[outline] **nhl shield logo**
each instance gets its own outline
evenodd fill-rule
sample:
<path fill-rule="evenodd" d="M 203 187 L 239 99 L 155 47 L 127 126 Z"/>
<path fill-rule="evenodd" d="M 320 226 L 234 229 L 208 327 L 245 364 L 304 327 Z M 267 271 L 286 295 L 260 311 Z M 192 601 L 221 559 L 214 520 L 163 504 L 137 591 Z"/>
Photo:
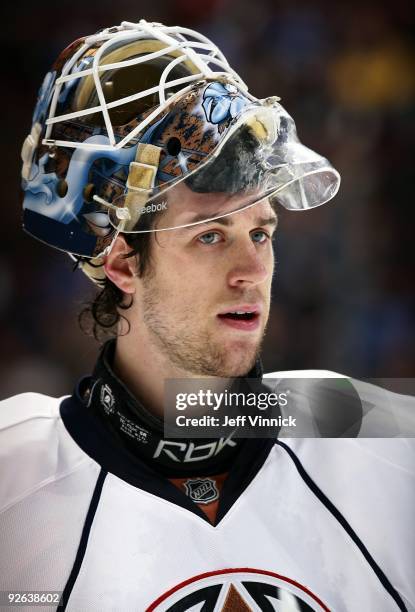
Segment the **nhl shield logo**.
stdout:
<path fill-rule="evenodd" d="M 186 493 L 195 503 L 202 504 L 208 504 L 218 499 L 219 497 L 219 492 L 215 481 L 209 478 L 202 479 L 188 479 L 184 484 Z"/>

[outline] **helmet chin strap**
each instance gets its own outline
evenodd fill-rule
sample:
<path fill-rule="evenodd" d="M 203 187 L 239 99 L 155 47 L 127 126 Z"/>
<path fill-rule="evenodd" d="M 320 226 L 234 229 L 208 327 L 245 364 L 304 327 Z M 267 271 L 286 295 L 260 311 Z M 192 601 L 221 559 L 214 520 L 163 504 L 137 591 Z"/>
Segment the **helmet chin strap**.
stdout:
<path fill-rule="evenodd" d="M 110 253 L 115 241 L 119 234 L 123 231 L 127 219 L 133 228 L 138 222 L 149 197 L 153 190 L 160 159 L 161 148 L 155 145 L 138 143 L 135 161 L 130 162 L 127 183 L 127 192 L 124 199 L 124 207 L 118 207 L 113 204 L 106 201 L 98 196 L 94 196 L 94 200 L 110 209 L 114 210 L 119 213 L 124 213 L 119 215 L 121 222 L 115 233 L 112 241 L 110 245 L 106 247 L 102 254 L 89 260 L 86 260 L 80 263 L 81 270 L 97 285 L 102 286 L 106 278 L 106 274 L 104 268 L 105 256 Z"/>
<path fill-rule="evenodd" d="M 129 166 L 129 172 L 127 182 L 127 193 L 125 199 L 125 208 L 127 208 L 129 215 L 129 221 L 133 227 L 137 224 L 144 208 L 148 200 L 149 194 L 153 192 L 155 181 L 160 159 L 161 148 L 156 145 L 139 143 L 137 147 L 137 151 L 135 161 L 131 162 Z"/>

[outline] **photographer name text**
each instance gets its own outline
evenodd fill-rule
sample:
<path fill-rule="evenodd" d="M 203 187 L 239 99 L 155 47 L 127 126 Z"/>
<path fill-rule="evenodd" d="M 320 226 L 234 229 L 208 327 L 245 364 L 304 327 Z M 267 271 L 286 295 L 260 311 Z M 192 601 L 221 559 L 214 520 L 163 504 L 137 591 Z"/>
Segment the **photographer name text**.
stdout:
<path fill-rule="evenodd" d="M 296 427 L 296 419 L 291 416 L 284 417 L 280 416 L 267 418 L 259 415 L 239 415 L 236 417 L 230 417 L 226 415 L 222 418 L 209 415 L 203 415 L 199 417 L 187 417 L 183 415 L 176 416 L 176 425 L 179 427 L 242 427 L 246 426 L 259 427 Z"/>

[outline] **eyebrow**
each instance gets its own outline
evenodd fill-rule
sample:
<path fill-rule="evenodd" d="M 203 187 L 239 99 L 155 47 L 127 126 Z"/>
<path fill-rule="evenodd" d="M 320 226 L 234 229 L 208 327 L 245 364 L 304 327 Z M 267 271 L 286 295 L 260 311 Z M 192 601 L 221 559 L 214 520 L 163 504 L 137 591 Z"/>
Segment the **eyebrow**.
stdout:
<path fill-rule="evenodd" d="M 210 223 L 215 223 L 226 226 L 230 226 L 234 224 L 233 218 L 233 213 L 228 216 L 204 220 L 204 215 L 200 215 L 196 217 L 191 221 L 191 225 L 188 226 L 188 229 L 194 229 L 194 224 L 199 223 L 199 225 L 202 225 Z M 278 219 L 276 215 L 272 215 L 268 217 L 260 217 L 256 219 L 255 225 L 259 226 L 263 226 L 267 225 L 276 226 L 278 222 Z"/>

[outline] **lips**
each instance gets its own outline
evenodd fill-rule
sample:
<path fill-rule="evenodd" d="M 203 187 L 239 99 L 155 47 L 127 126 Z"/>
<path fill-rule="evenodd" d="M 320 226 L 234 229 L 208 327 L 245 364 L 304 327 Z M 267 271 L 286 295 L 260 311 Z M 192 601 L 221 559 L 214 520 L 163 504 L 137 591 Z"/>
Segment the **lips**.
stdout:
<path fill-rule="evenodd" d="M 233 306 L 217 315 L 220 323 L 228 327 L 245 331 L 252 331 L 257 329 L 259 325 L 261 308 L 258 304 L 250 304 L 246 305 L 239 305 Z"/>

